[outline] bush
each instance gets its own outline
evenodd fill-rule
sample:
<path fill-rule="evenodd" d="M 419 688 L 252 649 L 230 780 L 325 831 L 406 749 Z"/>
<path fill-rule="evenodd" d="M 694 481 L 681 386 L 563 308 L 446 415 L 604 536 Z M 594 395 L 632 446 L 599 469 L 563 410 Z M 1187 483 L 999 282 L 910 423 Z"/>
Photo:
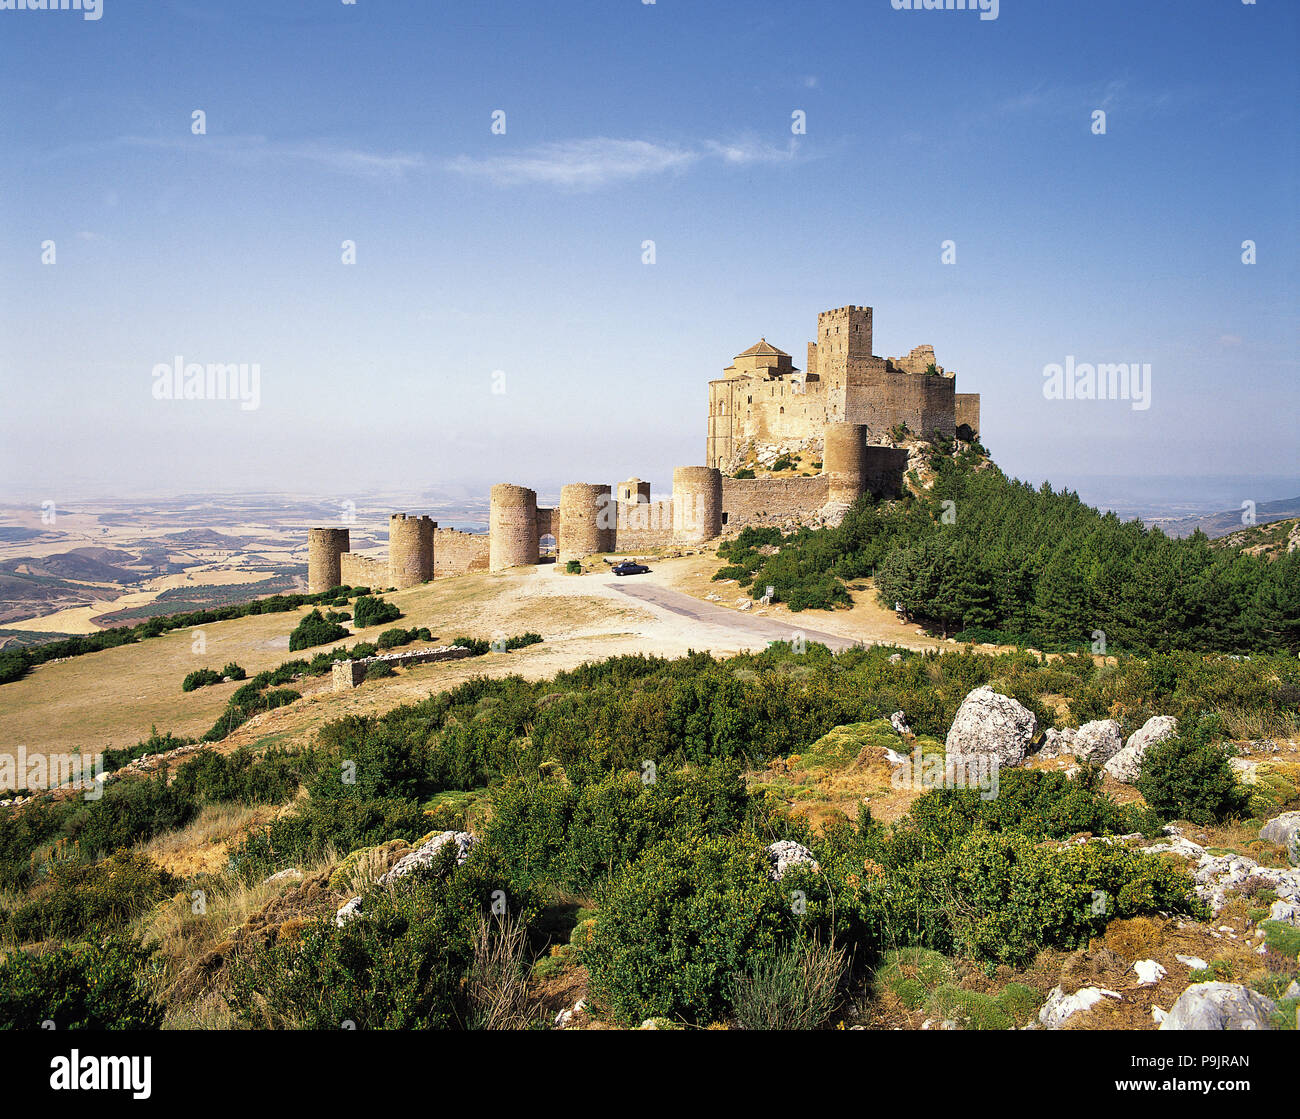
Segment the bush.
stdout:
<path fill-rule="evenodd" d="M 847 956 L 843 949 L 821 945 L 815 939 L 799 943 L 774 956 L 761 959 L 748 971 L 737 978 L 732 996 L 733 1011 L 739 1024 L 748 1030 L 815 1030 L 825 1027 L 838 1007 L 848 966 Z"/>
<path fill-rule="evenodd" d="M 567 574 L 576 575 L 581 574 L 582 570 L 582 566 L 580 560 L 572 559 L 565 563 L 565 570 Z"/>
<path fill-rule="evenodd" d="M 432 868 L 409 876 L 395 891 L 380 889 L 364 895 L 361 915 L 338 928 L 328 916 L 306 929 L 299 942 L 257 948 L 231 960 L 229 1002 L 240 1019 L 253 1025 L 311 1029 L 337 1029 L 346 1020 L 359 1029 L 442 1029 L 501 1024 L 501 1014 L 491 1014 L 492 988 L 503 980 L 502 968 L 520 960 L 517 941 L 495 965 L 479 956 L 476 968 L 475 938 L 486 918 L 495 898 L 505 897 L 508 922 L 526 924 L 537 911 L 532 896 L 517 889 L 488 854 L 477 854 L 456 869 L 454 847 L 450 844 Z M 519 1011 L 519 1003 L 507 1000 L 506 1018 Z"/>
<path fill-rule="evenodd" d="M 318 609 L 314 609 L 304 617 L 290 634 L 290 651 L 296 651 L 333 642 L 348 636 L 348 631 L 339 624 L 328 621 Z"/>
<path fill-rule="evenodd" d="M 382 624 L 399 619 L 402 615 L 399 609 L 382 598 L 369 595 L 364 595 L 357 598 L 354 608 L 355 629 L 360 629 Z"/>
<path fill-rule="evenodd" d="M 97 929 L 114 930 L 134 919 L 160 899 L 175 891 L 180 882 L 144 855 L 124 850 L 102 862 L 91 865 L 64 863 L 55 866 L 46 881 L 39 886 L 35 897 L 23 903 L 7 915 L 3 926 L 6 938 L 16 942 L 58 938 L 75 939 Z"/>
<path fill-rule="evenodd" d="M 388 678 L 396 676 L 396 671 L 391 663 L 381 661 L 367 665 L 365 677 L 366 680 L 374 680 Z"/>
<path fill-rule="evenodd" d="M 419 632 L 415 629 L 408 630 L 400 628 L 392 628 L 382 632 L 377 639 L 376 643 L 381 650 L 387 650 L 402 645 L 408 644 L 416 639 Z"/>
<path fill-rule="evenodd" d="M 197 806 L 184 792 L 168 786 L 166 772 L 156 777 L 122 777 L 104 785 L 102 795 L 97 801 L 75 800 L 63 829 L 66 835 L 77 843 L 83 858 L 104 854 L 148 840 L 153 836 L 185 826 L 197 812 Z"/>
<path fill-rule="evenodd" d="M 234 662 L 229 662 L 222 668 L 221 673 L 223 677 L 236 681 L 244 680 L 247 676 L 246 672 L 241 666 Z"/>
<path fill-rule="evenodd" d="M 151 995 L 146 980 L 150 953 L 133 941 L 113 936 L 105 940 L 58 949 L 35 956 L 15 951 L 0 963 L 0 1029 L 40 1029 L 45 1021 L 52 1021 L 58 1030 L 128 1030 L 159 1029 L 164 1011 Z"/>
<path fill-rule="evenodd" d="M 1168 860 L 1106 843 L 1085 843 L 1052 849 L 1016 832 L 992 834 L 978 829 L 955 847 L 897 867 L 890 873 L 890 919 L 899 933 L 941 949 L 954 949 L 986 962 L 1022 966 L 1042 947 L 1074 948 L 1103 933 L 1109 921 L 1162 911 L 1197 915 L 1203 912 L 1185 870 Z"/>
<path fill-rule="evenodd" d="M 185 676 L 182 685 L 182 691 L 187 693 L 202 687 L 222 683 L 222 674 L 207 668 L 203 668 L 191 672 Z"/>
<path fill-rule="evenodd" d="M 1229 761 L 1230 749 L 1210 740 L 1218 727 L 1217 719 L 1208 718 L 1174 736 L 1151 746 L 1144 753 L 1137 787 L 1160 820 L 1186 819 L 1194 823 L 1205 825 L 1241 815 L 1247 808 L 1249 793 L 1238 785 Z"/>
<path fill-rule="evenodd" d="M 622 1023 L 639 1022 L 652 1016 L 705 1024 L 722 1019 L 730 1009 L 734 975 L 769 961 L 793 938 L 797 924 L 784 886 L 768 879 L 766 852 L 755 838 L 719 837 L 696 840 L 671 839 L 653 848 L 627 867 L 599 897 L 596 924 L 580 959 L 588 967 L 591 990 Z"/>

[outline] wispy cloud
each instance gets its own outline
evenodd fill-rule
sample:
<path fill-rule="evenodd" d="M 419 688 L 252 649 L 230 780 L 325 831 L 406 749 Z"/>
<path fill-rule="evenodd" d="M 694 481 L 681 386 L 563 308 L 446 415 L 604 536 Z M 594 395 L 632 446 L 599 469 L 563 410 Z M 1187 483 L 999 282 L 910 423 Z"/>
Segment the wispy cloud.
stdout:
<path fill-rule="evenodd" d="M 427 166 L 427 160 L 422 155 L 413 153 L 368 151 L 330 140 L 280 141 L 257 135 L 187 135 L 181 136 L 123 136 L 101 143 L 77 145 L 51 153 L 55 158 L 68 155 L 81 156 L 121 149 L 149 150 L 171 154 L 221 159 L 242 165 L 308 165 L 341 174 L 370 178 L 398 178 Z"/>
<path fill-rule="evenodd" d="M 613 183 L 671 171 L 683 171 L 699 160 L 699 153 L 679 146 L 658 144 L 649 141 L 593 138 L 546 144 L 518 153 L 478 158 L 462 155 L 450 161 L 447 167 L 460 174 L 483 177 L 500 185 L 538 184 L 581 189 L 592 189 Z"/>
<path fill-rule="evenodd" d="M 705 147 L 709 152 L 721 158 L 727 163 L 740 165 L 785 163 L 794 160 L 798 152 L 798 141 L 793 136 L 787 146 L 772 145 L 752 137 L 747 137 L 733 142 L 707 141 Z"/>
<path fill-rule="evenodd" d="M 459 156 L 447 163 L 448 169 L 464 175 L 480 177 L 499 185 L 540 184 L 569 189 L 588 190 L 666 172 L 680 173 L 710 158 L 734 165 L 787 162 L 794 158 L 797 146 L 779 147 L 748 138 L 732 142 L 707 141 L 696 146 L 597 137 L 546 144 L 517 153 L 481 157 Z"/>

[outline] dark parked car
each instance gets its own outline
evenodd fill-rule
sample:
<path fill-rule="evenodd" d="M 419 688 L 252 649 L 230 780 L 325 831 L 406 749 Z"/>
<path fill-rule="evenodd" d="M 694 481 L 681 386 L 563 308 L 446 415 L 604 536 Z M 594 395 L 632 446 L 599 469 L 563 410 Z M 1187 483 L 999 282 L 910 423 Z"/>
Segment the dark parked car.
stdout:
<path fill-rule="evenodd" d="M 615 576 L 633 575 L 650 572 L 650 567 L 644 565 L 635 563 L 631 561 L 625 561 L 616 565 L 612 569 Z"/>

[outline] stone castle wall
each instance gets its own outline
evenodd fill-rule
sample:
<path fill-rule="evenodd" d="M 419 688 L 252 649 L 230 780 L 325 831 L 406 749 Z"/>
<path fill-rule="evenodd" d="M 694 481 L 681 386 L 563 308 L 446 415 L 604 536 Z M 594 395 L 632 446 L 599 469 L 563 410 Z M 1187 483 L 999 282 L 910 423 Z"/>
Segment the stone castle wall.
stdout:
<path fill-rule="evenodd" d="M 387 663 L 397 667 L 407 667 L 444 661 L 463 659 L 472 655 L 470 650 L 462 646 L 443 646 L 415 650 L 394 652 L 348 661 L 337 661 L 332 667 L 331 688 L 335 692 L 354 689 L 363 682 L 369 666 L 378 663 Z"/>
<path fill-rule="evenodd" d="M 434 577 L 443 577 L 488 570 L 490 545 L 489 535 L 485 533 L 468 533 L 452 529 L 436 528 L 435 533 L 434 556 Z"/>
<path fill-rule="evenodd" d="M 980 430 L 980 395 L 973 393 L 955 393 L 955 421 L 957 425 L 968 425 L 974 433 L 978 434 Z"/>
<path fill-rule="evenodd" d="M 385 559 L 350 553 L 345 553 L 342 557 L 341 582 L 349 586 L 356 587 L 370 587 L 377 590 L 388 586 L 389 566 Z"/>
<path fill-rule="evenodd" d="M 826 504 L 828 498 L 829 480 L 825 474 L 812 477 L 768 478 L 746 479 L 722 478 L 722 524 L 727 529 L 776 524 L 807 514 L 811 514 Z"/>
<path fill-rule="evenodd" d="M 673 523 L 673 500 L 669 498 L 660 500 L 635 503 L 619 503 L 617 509 L 617 522 L 611 551 L 628 552 L 668 546 L 672 543 Z"/>

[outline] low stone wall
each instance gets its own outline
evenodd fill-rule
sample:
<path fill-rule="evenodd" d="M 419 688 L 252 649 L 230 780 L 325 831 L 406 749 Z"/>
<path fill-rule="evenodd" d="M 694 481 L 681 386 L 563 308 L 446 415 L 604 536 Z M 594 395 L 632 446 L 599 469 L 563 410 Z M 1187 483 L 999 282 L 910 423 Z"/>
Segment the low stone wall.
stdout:
<path fill-rule="evenodd" d="M 332 668 L 332 689 L 337 692 L 353 689 L 362 683 L 370 666 L 377 663 L 388 663 L 395 667 L 407 667 L 444 661 L 463 659 L 472 655 L 470 649 L 460 646 L 445 646 L 408 651 L 392 652 L 356 660 L 336 662 Z"/>
<path fill-rule="evenodd" d="M 490 539 L 487 533 L 468 533 L 457 530 L 440 528 L 435 531 L 434 558 L 434 578 L 489 570 Z"/>
<path fill-rule="evenodd" d="M 375 590 L 383 589 L 389 585 L 389 567 L 386 559 L 381 559 L 350 553 L 343 553 L 341 557 L 341 578 L 343 583 L 351 587 L 368 586 Z"/>
<path fill-rule="evenodd" d="M 791 518 L 809 516 L 826 504 L 828 498 L 829 480 L 824 474 L 813 477 L 739 479 L 723 477 L 722 481 L 724 529 L 757 525 L 778 524 Z"/>

